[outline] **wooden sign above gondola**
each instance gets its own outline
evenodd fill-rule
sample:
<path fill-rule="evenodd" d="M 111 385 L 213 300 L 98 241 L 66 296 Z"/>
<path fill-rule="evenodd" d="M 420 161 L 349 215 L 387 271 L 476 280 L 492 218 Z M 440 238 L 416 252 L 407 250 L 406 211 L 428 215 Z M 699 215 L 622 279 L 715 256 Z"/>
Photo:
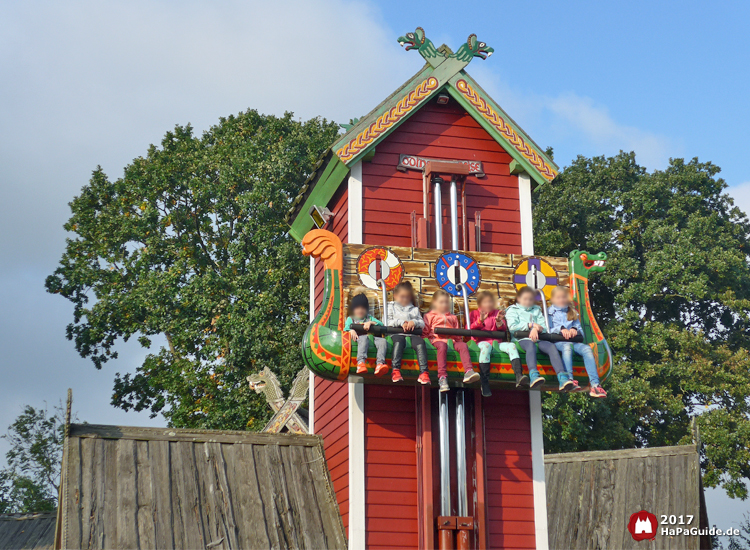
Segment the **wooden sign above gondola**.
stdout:
<path fill-rule="evenodd" d="M 436 161 L 439 159 L 433 159 L 411 155 L 401 154 L 398 163 L 397 169 L 401 171 L 412 170 L 417 170 L 422 171 L 427 163 L 432 161 Z M 454 162 L 458 164 L 469 165 L 469 174 L 479 177 L 484 177 L 484 173 L 482 161 L 458 160 L 449 161 L 441 160 L 439 161 L 443 163 L 448 162 Z"/>

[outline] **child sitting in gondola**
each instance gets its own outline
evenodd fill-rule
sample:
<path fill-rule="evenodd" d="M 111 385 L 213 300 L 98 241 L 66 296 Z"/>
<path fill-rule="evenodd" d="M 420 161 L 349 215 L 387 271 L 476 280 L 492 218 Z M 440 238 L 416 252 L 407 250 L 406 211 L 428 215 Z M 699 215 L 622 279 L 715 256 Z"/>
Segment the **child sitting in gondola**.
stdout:
<path fill-rule="evenodd" d="M 491 396 L 489 381 L 491 351 L 494 342 L 498 342 L 499 350 L 508 354 L 516 379 L 516 386 L 529 385 L 528 377 L 523 374 L 522 365 L 516 345 L 510 342 L 496 340 L 491 338 L 484 338 L 472 337 L 480 349 L 479 364 L 482 395 L 486 397 Z M 497 308 L 497 299 L 491 291 L 482 291 L 476 295 L 477 309 L 470 313 L 470 326 L 471 330 L 494 331 L 507 331 L 507 326 L 505 318 L 504 307 L 502 311 Z"/>
<path fill-rule="evenodd" d="M 402 358 L 407 336 L 409 337 L 411 347 L 416 351 L 420 372 L 418 382 L 425 385 L 430 384 L 427 359 L 426 346 L 421 334 L 424 323 L 418 307 L 416 297 L 411 283 L 405 281 L 398 284 L 393 291 L 393 301 L 387 304 L 387 325 L 393 327 L 401 327 L 405 332 L 401 334 L 391 334 L 393 344 L 392 359 L 392 382 L 399 382 L 403 380 L 400 370 Z"/>
<path fill-rule="evenodd" d="M 537 348 L 548 355 L 559 380 L 559 390 L 568 392 L 575 385 L 568 378 L 558 351 L 552 342 L 539 340 L 539 335 L 545 332 L 545 322 L 543 313 L 540 307 L 535 304 L 537 292 L 528 287 L 523 287 L 517 292 L 515 304 L 510 306 L 506 311 L 507 324 L 513 340 L 526 352 L 526 363 L 529 370 L 530 388 L 538 388 L 545 383 L 537 368 Z M 519 339 L 514 336 L 517 331 L 528 332 L 528 336 Z"/>
<path fill-rule="evenodd" d="M 479 374 L 474 371 L 468 347 L 462 339 L 435 333 L 436 328 L 459 328 L 458 318 L 450 312 L 451 306 L 450 296 L 445 290 L 439 289 L 432 296 L 431 310 L 424 317 L 425 326 L 423 334 L 437 349 L 439 392 L 445 392 L 450 390 L 447 380 L 447 358 L 448 342 L 452 339 L 454 348 L 460 356 L 464 371 L 463 383 L 473 383 L 479 379 Z"/>
<path fill-rule="evenodd" d="M 551 292 L 551 304 L 548 310 L 548 321 L 550 333 L 560 333 L 567 341 L 579 334 L 583 335 L 583 329 L 579 320 L 579 314 L 573 306 L 569 289 L 563 286 L 557 286 Z M 583 359 L 585 368 L 590 381 L 590 388 L 589 393 L 591 397 L 602 398 L 607 396 L 606 391 L 601 387 L 596 364 L 592 348 L 585 343 L 573 342 L 557 342 L 555 346 L 561 355 L 567 378 L 574 383 L 573 391 L 579 390 L 578 383 L 573 378 L 573 353 L 580 355 Z"/>
<path fill-rule="evenodd" d="M 367 373 L 366 362 L 370 343 L 369 342 L 368 331 L 373 324 L 382 326 L 382 322 L 369 314 L 369 301 L 364 291 L 360 291 L 351 298 L 349 305 L 349 315 L 346 320 L 344 329 L 350 331 L 352 340 L 357 342 L 357 374 Z M 373 341 L 376 351 L 376 362 L 375 375 L 380 376 L 388 370 L 386 359 L 387 343 L 384 337 L 373 336 Z M 353 324 L 362 324 L 364 331 L 361 335 L 351 328 Z"/>

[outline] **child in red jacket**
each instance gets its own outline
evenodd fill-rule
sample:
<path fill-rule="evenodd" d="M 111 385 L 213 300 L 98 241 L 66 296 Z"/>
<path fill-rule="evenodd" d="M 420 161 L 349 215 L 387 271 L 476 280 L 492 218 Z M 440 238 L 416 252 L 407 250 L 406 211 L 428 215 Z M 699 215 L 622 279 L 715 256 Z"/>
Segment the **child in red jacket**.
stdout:
<path fill-rule="evenodd" d="M 428 338 L 437 350 L 439 388 L 442 393 L 450 390 L 447 380 L 447 359 L 448 341 L 453 340 L 454 349 L 459 353 L 465 374 L 463 379 L 463 383 L 473 383 L 479 379 L 479 375 L 474 371 L 467 345 L 463 340 L 445 335 L 440 335 L 433 332 L 437 328 L 459 328 L 458 318 L 450 312 L 450 296 L 446 291 L 439 289 L 432 296 L 431 310 L 424 317 L 425 326 L 423 330 L 423 337 Z"/>

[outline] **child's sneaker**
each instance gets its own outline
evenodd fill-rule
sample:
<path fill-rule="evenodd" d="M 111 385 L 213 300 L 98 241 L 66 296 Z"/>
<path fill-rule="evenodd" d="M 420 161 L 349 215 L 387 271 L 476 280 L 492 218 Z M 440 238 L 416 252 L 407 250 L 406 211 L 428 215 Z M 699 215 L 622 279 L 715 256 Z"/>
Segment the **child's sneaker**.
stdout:
<path fill-rule="evenodd" d="M 529 387 L 531 389 L 536 389 L 544 384 L 544 378 L 537 372 L 535 371 L 530 373 L 530 379 L 531 381 Z"/>
<path fill-rule="evenodd" d="M 480 377 L 479 373 L 476 372 L 472 370 L 470 371 L 466 371 L 463 379 L 463 383 L 469 384 L 477 381 L 481 378 Z"/>
<path fill-rule="evenodd" d="M 392 373 L 392 382 L 394 382 L 394 383 L 403 381 L 403 378 L 400 372 L 400 369 L 394 369 Z"/>
<path fill-rule="evenodd" d="M 598 398 L 606 398 L 607 396 L 607 392 L 600 386 L 592 386 L 589 393 L 591 397 Z"/>
<path fill-rule="evenodd" d="M 387 373 L 387 372 L 389 368 L 386 364 L 378 364 L 375 369 L 374 375 L 379 377 L 382 376 Z"/>
<path fill-rule="evenodd" d="M 361 361 L 357 363 L 357 371 L 356 369 L 357 374 L 363 374 L 368 372 L 367 366 L 365 362 Z"/>
<path fill-rule="evenodd" d="M 559 382 L 559 391 L 566 392 L 570 391 L 574 388 L 574 384 L 568 373 L 564 372 L 556 374 Z"/>
<path fill-rule="evenodd" d="M 430 385 L 431 383 L 430 377 L 428 372 L 421 372 L 418 378 L 418 382 L 421 384 L 426 385 Z"/>
<path fill-rule="evenodd" d="M 439 391 L 442 392 L 446 392 L 450 391 L 450 388 L 447 381 L 447 378 L 440 378 L 438 382 L 439 382 Z"/>
<path fill-rule="evenodd" d="M 578 381 L 573 379 L 572 381 L 574 385 L 574 387 L 569 391 L 572 393 L 576 393 L 583 392 L 587 391 L 586 388 L 580 386 L 578 382 Z"/>

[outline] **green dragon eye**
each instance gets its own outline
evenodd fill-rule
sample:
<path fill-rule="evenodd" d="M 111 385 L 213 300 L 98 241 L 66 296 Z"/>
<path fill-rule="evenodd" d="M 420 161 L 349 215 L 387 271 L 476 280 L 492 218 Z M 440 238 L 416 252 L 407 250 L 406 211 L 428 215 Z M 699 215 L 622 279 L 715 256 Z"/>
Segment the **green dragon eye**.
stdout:
<path fill-rule="evenodd" d="M 482 42 L 480 42 L 479 45 L 480 48 L 482 48 L 486 47 L 486 43 Z"/>

